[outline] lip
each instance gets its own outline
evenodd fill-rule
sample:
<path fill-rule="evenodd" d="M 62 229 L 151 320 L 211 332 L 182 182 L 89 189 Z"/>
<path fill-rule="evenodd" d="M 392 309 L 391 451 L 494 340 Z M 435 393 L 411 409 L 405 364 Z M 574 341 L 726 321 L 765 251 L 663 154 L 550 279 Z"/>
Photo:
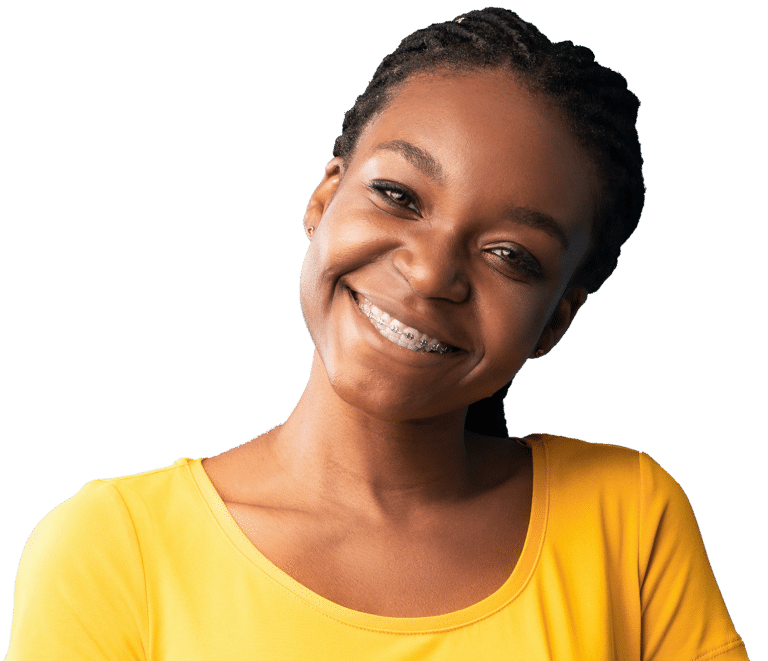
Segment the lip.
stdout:
<path fill-rule="evenodd" d="M 456 340 L 435 328 L 429 321 L 402 309 L 399 305 L 383 301 L 375 295 L 371 295 L 363 291 L 354 290 L 349 287 L 345 287 L 349 293 L 353 303 L 359 312 L 363 314 L 359 309 L 358 295 L 366 298 L 379 309 L 408 326 L 416 329 L 443 344 L 451 346 L 454 350 L 444 353 L 434 352 L 414 352 L 409 349 L 404 350 L 422 355 L 432 355 L 449 356 L 467 352 L 460 346 Z M 395 344 L 389 340 L 382 337 L 386 343 Z M 372 324 L 371 328 L 375 330 Z"/>

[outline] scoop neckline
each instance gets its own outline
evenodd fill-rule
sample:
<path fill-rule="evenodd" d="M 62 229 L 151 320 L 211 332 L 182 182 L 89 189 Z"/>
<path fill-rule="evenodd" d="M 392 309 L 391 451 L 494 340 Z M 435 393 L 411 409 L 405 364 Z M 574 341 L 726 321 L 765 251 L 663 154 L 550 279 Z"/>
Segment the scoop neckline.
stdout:
<path fill-rule="evenodd" d="M 505 607 L 519 596 L 528 584 L 538 563 L 545 535 L 549 505 L 549 465 L 546 439 L 543 434 L 524 438 L 532 451 L 533 486 L 530 518 L 524 545 L 517 562 L 509 577 L 495 592 L 474 604 L 459 610 L 437 615 L 414 617 L 393 617 L 361 612 L 338 604 L 314 592 L 290 576 L 264 556 L 239 527 L 216 490 L 202 465 L 202 459 L 179 459 L 178 464 L 186 463 L 205 503 L 222 532 L 236 549 L 271 580 L 315 610 L 335 620 L 358 628 L 391 633 L 427 633 L 462 627 L 486 618 Z"/>

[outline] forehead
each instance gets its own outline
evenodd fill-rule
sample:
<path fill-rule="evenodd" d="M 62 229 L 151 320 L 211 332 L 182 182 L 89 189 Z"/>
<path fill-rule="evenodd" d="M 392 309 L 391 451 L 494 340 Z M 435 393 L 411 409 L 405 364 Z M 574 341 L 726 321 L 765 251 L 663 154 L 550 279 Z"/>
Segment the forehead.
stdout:
<path fill-rule="evenodd" d="M 559 111 L 508 73 L 490 70 L 472 72 L 420 74 L 409 79 L 397 90 L 383 111 L 373 119 L 361 134 L 350 167 L 359 166 L 367 160 L 381 157 L 381 145 L 397 140 L 416 145 L 434 157 L 447 188 L 460 193 L 465 201 L 487 206 L 497 204 L 521 206 L 548 214 L 567 225 L 591 223 L 596 207 L 598 188 L 597 171 L 590 156 L 571 133 Z"/>

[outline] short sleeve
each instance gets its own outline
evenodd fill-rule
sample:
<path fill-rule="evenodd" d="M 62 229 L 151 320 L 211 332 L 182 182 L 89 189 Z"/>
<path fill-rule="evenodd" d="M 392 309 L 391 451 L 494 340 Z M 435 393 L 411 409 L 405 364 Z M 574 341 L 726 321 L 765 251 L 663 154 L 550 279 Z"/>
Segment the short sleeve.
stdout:
<path fill-rule="evenodd" d="M 11 642 L 6 661 L 103 661 L 107 660 L 136 661 L 145 660 L 147 621 L 146 594 L 140 549 L 130 515 L 117 489 L 107 482 L 90 482 L 76 495 L 53 510 L 39 523 L 28 540 L 21 559 L 16 585 Z"/>
<path fill-rule="evenodd" d="M 686 496 L 678 484 L 649 456 L 640 454 L 640 490 L 639 573 L 641 584 L 642 626 L 642 660 L 647 661 L 747 661 L 744 645 L 735 630 L 714 577 L 692 509 Z"/>

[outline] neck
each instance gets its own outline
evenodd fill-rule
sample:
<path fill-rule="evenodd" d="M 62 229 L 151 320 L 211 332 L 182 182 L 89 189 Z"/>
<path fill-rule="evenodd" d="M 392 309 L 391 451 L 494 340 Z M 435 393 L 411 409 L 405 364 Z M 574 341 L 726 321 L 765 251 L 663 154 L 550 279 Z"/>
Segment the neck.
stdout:
<path fill-rule="evenodd" d="M 340 398 L 332 388 L 322 363 L 315 354 L 310 380 L 296 408 L 287 421 L 270 434 L 270 455 L 279 463 L 282 473 L 289 476 L 308 491 L 333 502 L 356 503 L 370 511 L 372 506 L 383 513 L 394 513 L 400 509 L 466 496 L 473 488 L 475 478 L 464 428 L 465 409 L 428 419 L 410 420 L 384 420 L 352 406 Z"/>

